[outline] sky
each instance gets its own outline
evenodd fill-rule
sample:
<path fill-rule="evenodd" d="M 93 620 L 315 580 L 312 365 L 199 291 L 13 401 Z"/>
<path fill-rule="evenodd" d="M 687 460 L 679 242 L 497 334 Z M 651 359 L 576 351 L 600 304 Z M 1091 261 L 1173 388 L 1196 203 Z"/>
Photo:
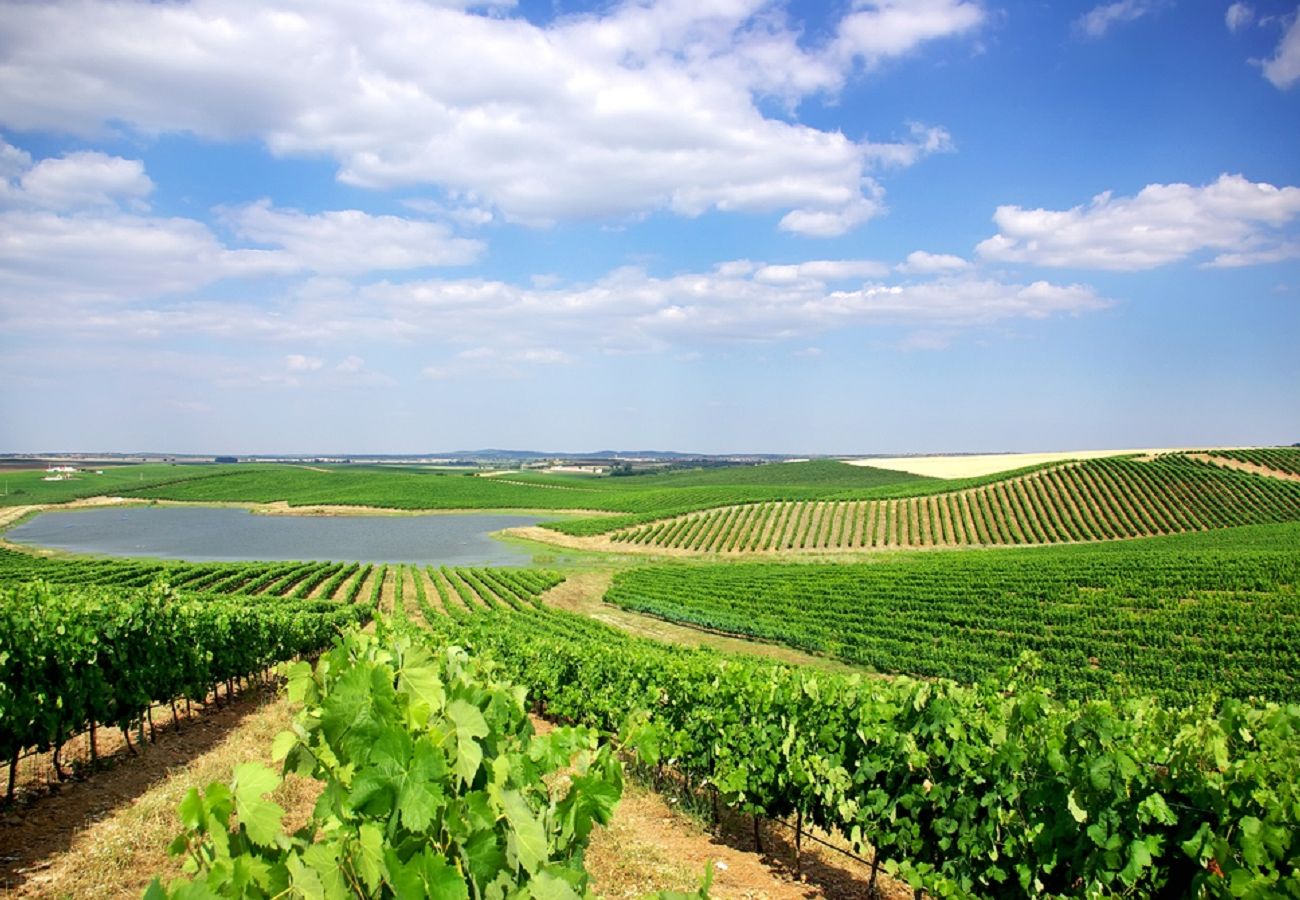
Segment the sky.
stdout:
<path fill-rule="evenodd" d="M 1123 0 L 1098 4 L 967 0 L 841 0 L 806 4 L 739 0 L 445 2 L 0 0 L 0 452 L 416 453 L 475 448 L 870 454 L 1244 445 L 1300 442 L 1300 10 L 1295 1 Z"/>

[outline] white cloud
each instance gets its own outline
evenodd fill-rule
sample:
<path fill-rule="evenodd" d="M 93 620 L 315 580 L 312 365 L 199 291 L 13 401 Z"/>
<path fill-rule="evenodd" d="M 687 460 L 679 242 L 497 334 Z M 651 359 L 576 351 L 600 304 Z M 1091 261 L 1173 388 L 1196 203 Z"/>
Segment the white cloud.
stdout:
<path fill-rule="evenodd" d="M 943 273 L 960 271 L 969 267 L 970 263 L 962 257 L 948 254 L 936 254 L 919 250 L 909 253 L 905 262 L 896 267 L 898 271 L 910 273 L 923 274 Z"/>
<path fill-rule="evenodd" d="M 90 207 L 115 207 L 124 201 L 141 207 L 154 188 L 153 181 L 146 175 L 142 161 L 109 156 L 99 152 L 78 152 L 42 160 L 23 173 L 11 197 L 47 209 L 63 210 L 82 209 Z"/>
<path fill-rule="evenodd" d="M 1162 4 L 1159 0 L 1118 0 L 1114 2 L 1098 5 L 1075 21 L 1075 28 L 1088 38 L 1101 38 L 1115 25 L 1134 21 L 1157 10 Z"/>
<path fill-rule="evenodd" d="M 841 56 L 860 59 L 870 68 L 885 60 L 906 54 L 927 41 L 963 34 L 974 30 L 985 21 L 985 13 L 978 3 L 955 0 L 880 0 L 880 2 L 857 2 L 854 10 L 840 24 L 836 47 Z"/>
<path fill-rule="evenodd" d="M 1263 75 L 1278 89 L 1288 89 L 1300 81 L 1300 10 L 1291 20 L 1276 49 L 1273 57 L 1263 63 Z"/>
<path fill-rule="evenodd" d="M 319 358 L 306 356 L 301 354 L 289 354 L 285 356 L 285 368 L 292 372 L 302 372 L 315 371 L 321 369 L 324 365 L 324 361 Z"/>
<path fill-rule="evenodd" d="M 911 166 L 921 158 L 933 153 L 952 152 L 955 146 L 948 131 L 941 127 L 927 126 L 920 123 L 910 123 L 909 128 L 911 139 L 892 143 L 880 143 L 864 142 L 863 147 L 867 159 L 877 165 L 902 167 Z"/>
<path fill-rule="evenodd" d="M 468 371 L 518 373 L 532 366 L 571 363 L 593 353 L 691 352 L 706 344 L 802 340 L 842 329 L 883 326 L 950 332 L 1011 320 L 1090 312 L 1110 304 L 1085 284 L 1008 283 L 963 273 L 895 284 L 882 277 L 839 289 L 824 282 L 827 275 L 874 270 L 877 263 L 812 261 L 772 281 L 772 268 L 760 263 L 722 264 L 705 271 L 657 278 L 636 267 L 620 268 L 586 284 L 543 287 L 473 278 L 384 281 L 354 287 L 338 279 L 320 279 L 275 300 L 259 302 L 141 302 L 107 312 L 77 312 L 58 302 L 15 307 L 5 325 L 13 334 L 39 332 L 56 319 L 62 331 L 114 341 L 172 342 L 189 337 L 318 346 L 368 344 L 379 346 L 442 344 L 461 348 L 426 373 L 435 378 Z M 309 356 L 294 349 L 284 353 L 281 375 L 331 377 L 363 374 L 363 362 L 346 359 L 330 368 L 324 355 Z M 236 374 L 237 379 L 275 379 L 270 371 Z"/>
<path fill-rule="evenodd" d="M 864 179 L 865 196 L 834 210 L 814 210 L 800 209 L 789 212 L 778 222 L 781 230 L 812 237 L 832 237 L 840 235 L 883 212 L 883 190 L 869 179 Z"/>
<path fill-rule="evenodd" d="M 1224 175 L 1214 182 L 1200 187 L 1183 184 L 1151 184 L 1134 196 L 1115 198 L 1109 191 L 1095 197 L 1089 205 L 1060 211 L 1000 205 L 993 218 L 1000 232 L 977 245 L 977 252 L 986 259 L 1049 266 L 1128 270 L 1148 269 L 1189 258 L 1205 251 L 1219 253 L 1210 262 L 1219 265 L 1238 265 L 1253 257 L 1259 262 L 1293 240 L 1284 232 L 1300 215 L 1300 187 L 1278 187 L 1265 183 L 1253 183 L 1240 175 Z"/>
<path fill-rule="evenodd" d="M 570 218 L 625 217 L 663 209 L 691 217 L 709 211 L 781 213 L 783 229 L 811 235 L 839 235 L 881 211 L 881 189 L 864 171 L 884 161 L 904 165 L 949 143 L 941 128 L 895 146 L 871 144 L 763 113 L 759 100 L 776 96 L 793 109 L 803 97 L 838 91 L 859 63 L 869 69 L 940 39 L 972 34 L 986 18 L 980 5 L 964 0 L 885 0 L 857 5 L 820 46 L 804 47 L 799 29 L 779 9 L 759 0 L 625 2 L 599 14 L 563 17 L 544 28 L 516 18 L 409 0 L 242 3 L 220 0 L 172 4 L 86 1 L 10 5 L 0 37 L 0 123 L 18 129 L 98 134 L 122 124 L 144 132 L 188 132 L 219 140 L 260 138 L 277 154 L 332 157 L 344 182 L 367 187 L 436 186 L 466 220 L 484 222 L 489 215 L 535 224 Z"/>
<path fill-rule="evenodd" d="M 786 265 L 764 265 L 753 273 L 754 280 L 768 284 L 781 285 L 812 281 L 819 282 L 869 278 L 887 275 L 890 268 L 882 263 L 870 260 L 818 260 Z M 750 274 L 735 268 L 724 270 L 723 274 Z"/>
<path fill-rule="evenodd" d="M 288 273 L 297 267 L 272 252 L 226 249 L 204 224 L 190 219 L 153 217 L 121 213 L 62 215 L 48 211 L 12 210 L 0 212 L 0 306 L 53 304 L 61 300 L 84 303 L 135 300 L 191 291 L 223 279 Z"/>
<path fill-rule="evenodd" d="M 482 242 L 455 237 L 444 224 L 345 210 L 308 215 L 294 210 L 276 210 L 267 201 L 222 211 L 222 218 L 241 238 L 268 245 L 271 249 L 233 248 L 223 244 L 206 224 L 189 218 L 149 216 L 140 210 L 154 185 L 140 162 L 94 153 L 76 153 L 32 163 L 30 155 L 0 142 L 0 164 L 8 168 L 8 178 L 0 182 L 0 199 L 8 208 L 0 210 L 0 307 L 67 301 L 83 303 L 123 302 L 193 291 L 225 279 L 291 275 L 307 272 L 347 274 L 471 263 L 483 251 Z M 314 279 L 303 286 L 309 290 L 328 290 L 328 280 Z"/>
<path fill-rule="evenodd" d="M 342 374 L 352 374 L 359 373 L 365 370 L 365 363 L 362 357 L 354 355 L 349 355 L 335 366 L 335 371 Z"/>
<path fill-rule="evenodd" d="M 1234 2 L 1227 9 L 1225 15 L 1225 23 L 1230 32 L 1237 32 L 1253 23 L 1255 16 L 1254 10 L 1248 3 Z"/>
<path fill-rule="evenodd" d="M 0 183 L 5 183 L 7 189 L 7 182 L 18 177 L 31 166 L 31 157 L 29 153 L 0 139 Z"/>
<path fill-rule="evenodd" d="M 466 264 L 473 262 L 484 250 L 483 242 L 453 236 L 449 228 L 442 224 L 387 215 L 375 216 L 356 210 L 333 211 L 310 215 L 294 210 L 278 210 L 264 200 L 253 204 L 226 211 L 224 218 L 239 237 L 259 243 L 281 248 L 305 269 L 325 274 L 342 274 Z"/>
<path fill-rule="evenodd" d="M 410 324 L 415 334 L 454 335 L 475 345 L 458 355 L 457 364 L 540 360 L 530 351 L 540 337 L 548 347 L 572 356 L 577 349 L 624 353 L 666 349 L 699 342 L 754 342 L 806 337 L 846 327 L 891 325 L 968 328 L 1005 320 L 1085 312 L 1105 307 L 1110 303 L 1083 285 L 1015 284 L 968 277 L 946 277 L 910 284 L 867 283 L 850 290 L 832 290 L 813 277 L 775 282 L 760 280 L 761 264 L 750 274 L 721 274 L 719 266 L 708 272 L 656 278 L 635 267 L 616 270 L 591 284 L 541 290 L 502 282 L 473 280 L 381 283 L 362 288 L 358 294 L 368 309 L 383 308 L 387 318 Z"/>

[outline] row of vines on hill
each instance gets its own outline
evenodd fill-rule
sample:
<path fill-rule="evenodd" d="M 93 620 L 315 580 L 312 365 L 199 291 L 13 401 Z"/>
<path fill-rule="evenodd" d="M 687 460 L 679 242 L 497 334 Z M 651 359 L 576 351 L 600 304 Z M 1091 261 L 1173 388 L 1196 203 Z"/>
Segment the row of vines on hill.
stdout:
<path fill-rule="evenodd" d="M 835 657 L 882 672 L 976 681 L 1031 649 L 1041 655 L 1046 675 L 1062 695 L 1095 696 L 1129 690 L 1187 703 L 1211 693 L 1289 699 L 1300 689 L 1300 595 L 1300 554 L 1277 551 L 1193 551 L 1120 555 L 1106 550 L 1081 547 L 1055 551 L 1027 550 L 982 554 L 934 554 L 883 564 L 796 565 L 771 563 L 654 566 L 618 573 L 605 597 L 612 604 L 690 625 L 769 640 Z"/>
<path fill-rule="evenodd" d="M 186 698 L 204 700 L 219 684 L 258 673 L 274 663 L 318 650 L 345 626 L 370 618 L 370 605 L 246 597 L 219 598 L 179 595 L 161 586 L 123 591 L 109 588 L 78 588 L 31 583 L 0 588 L 0 757 L 12 763 L 23 749 L 57 749 L 67 738 L 97 723 L 126 728 L 154 705 Z"/>
<path fill-rule="evenodd" d="M 1280 447 L 1278 448 L 1256 448 L 1232 450 L 1219 450 L 1209 451 L 1209 456 L 1248 463 L 1278 472 L 1300 476 L 1300 447 Z"/>
<path fill-rule="evenodd" d="M 220 686 L 258 673 L 275 663 L 320 650 L 347 626 L 369 620 L 377 605 L 384 571 L 368 565 L 320 563 L 165 564 L 130 560 L 56 560 L 0 550 L 0 760 L 9 762 L 9 794 L 13 793 L 16 758 L 25 751 L 53 751 L 56 772 L 59 748 L 70 737 L 99 725 L 126 729 L 155 705 L 206 699 Z"/>
<path fill-rule="evenodd" d="M 873 846 L 888 868 L 935 896 L 1091 896 L 1124 893 L 1134 896 L 1277 896 L 1300 892 L 1300 743 L 1300 709 L 1234 701 L 1170 709 L 1149 698 L 1081 703 L 1056 699 L 1038 684 L 1030 663 L 1006 677 L 971 687 L 898 678 L 889 681 L 816 673 L 635 639 L 585 618 L 543 608 L 504 605 L 446 616 L 427 611 L 432 642 L 468 645 L 492 657 L 546 715 L 614 732 L 638 713 L 646 722 L 647 743 L 694 785 L 713 785 L 725 800 L 749 812 L 771 817 L 792 817 L 843 833 L 860 849 Z"/>
<path fill-rule="evenodd" d="M 616 532 L 611 538 L 616 542 L 709 553 L 844 550 L 896 547 L 1041 544 L 1126 538 L 1300 519 L 1300 485 L 1223 469 L 1181 455 L 1145 462 L 1128 459 L 1102 459 L 1053 467 L 1025 476 L 959 492 L 886 500 L 819 500 L 732 505 Z"/>

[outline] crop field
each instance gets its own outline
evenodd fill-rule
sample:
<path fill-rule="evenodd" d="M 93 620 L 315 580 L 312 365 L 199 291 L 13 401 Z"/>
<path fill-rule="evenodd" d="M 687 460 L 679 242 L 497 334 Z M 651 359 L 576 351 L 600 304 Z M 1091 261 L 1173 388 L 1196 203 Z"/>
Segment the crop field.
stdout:
<path fill-rule="evenodd" d="M 434 779 L 426 750 L 448 735 L 440 803 L 492 802 L 488 750 L 528 735 L 523 711 L 582 728 L 581 746 L 601 762 L 608 786 L 584 783 L 606 803 L 619 777 L 608 741 L 738 811 L 820 827 L 932 896 L 1294 895 L 1300 782 L 1300 482 L 1216 464 L 1199 453 L 1055 463 L 950 482 L 825 461 L 621 478 L 525 473 L 486 478 L 407 468 L 242 466 L 158 469 L 156 481 L 114 491 L 132 498 L 394 507 L 589 510 L 614 514 L 567 520 L 555 527 L 578 534 L 610 533 L 609 546 L 686 551 L 685 558 L 545 553 L 560 570 L 310 562 L 181 563 L 158 560 L 39 556 L 0 547 L 0 760 L 54 750 L 93 726 L 131 732 L 155 706 L 209 697 L 280 662 L 323 658 L 323 669 L 298 661 L 288 672 L 299 710 L 290 767 L 323 777 L 341 827 L 383 851 L 385 834 L 433 834 L 433 819 L 402 811 L 401 792 Z M 836 672 L 642 638 L 597 621 L 599 612 L 781 645 L 844 663 Z M 231 832 L 231 852 L 291 870 L 267 820 L 261 845 L 222 805 L 222 787 L 195 800 Z M 549 820 L 543 806 L 508 806 L 491 831 L 504 848 Z M 353 810 L 340 797 L 390 797 L 328 763 L 323 748 L 393 785 L 390 800 Z M 565 758 L 558 744 L 514 745 L 511 773 L 542 752 L 552 768 Z M 1226 458 L 1284 473 L 1294 454 L 1269 450 Z M 551 605 L 582 584 L 592 584 L 582 616 Z M 187 829 L 194 846 L 210 846 L 209 825 Z M 277 818 L 245 788 L 244 809 Z M 401 873 L 402 859 L 372 851 Z"/>
<path fill-rule="evenodd" d="M 330 563 L 172 564 L 106 560 L 49 560 L 0 549 L 0 721 L 3 725 L 0 758 L 11 764 L 23 750 L 50 750 L 94 724 L 126 728 L 153 705 L 205 698 L 220 684 L 259 673 L 274 663 L 319 651 L 350 626 L 369 621 L 378 611 L 391 613 L 416 603 L 440 614 L 535 605 L 540 594 L 561 579 L 553 573 L 537 570 L 387 566 Z M 380 607 L 385 581 L 392 587 L 390 609 Z"/>
<path fill-rule="evenodd" d="M 1210 859 L 1239 886 L 1256 884 L 1265 896 L 1283 877 L 1296 808 L 1277 799 L 1295 784 L 1297 707 L 1258 707 L 1233 701 L 1165 708 L 1150 698 L 1080 704 L 1056 699 L 1028 672 L 987 675 L 976 688 L 906 679 L 865 679 L 809 672 L 634 638 L 582 617 L 520 604 L 426 619 L 434 646 L 455 643 L 492 657 L 544 715 L 613 732 L 635 715 L 649 732 L 641 737 L 691 783 L 714 785 L 726 803 L 773 818 L 792 816 L 870 844 L 910 883 L 940 896 L 1084 895 L 1088 884 L 1113 886 L 1137 896 L 1194 894 L 1210 877 L 1205 861 Z"/>
<path fill-rule="evenodd" d="M 1041 656 L 1045 678 L 1062 696 L 1097 696 L 1127 690 L 1187 703 L 1210 694 L 1287 700 L 1300 689 L 1300 554 L 1286 550 L 1193 550 L 1121 554 L 1069 548 L 997 551 L 975 554 L 914 555 L 885 563 L 826 565 L 739 564 L 653 566 L 618 573 L 605 599 L 615 605 L 693 625 L 778 642 L 887 672 L 977 681 L 1032 649 Z M 1290 528 L 1290 539 L 1300 540 L 1300 529 Z"/>
<path fill-rule="evenodd" d="M 98 466 L 55 480 L 46 480 L 48 474 L 43 468 L 0 471 L 0 507 L 62 502 L 94 496 L 117 496 L 131 491 L 201 476 L 217 467 L 203 465 L 140 464 L 136 465 Z"/>
<path fill-rule="evenodd" d="M 705 511 L 614 532 L 614 542 L 710 553 L 849 550 L 901 547 L 940 547 L 1041 544 L 1128 538 L 1300 519 L 1300 484 L 1221 468 L 1182 455 L 1149 460 L 1105 459 L 1050 466 L 966 489 L 886 500 L 816 500 L 741 504 Z"/>
<path fill-rule="evenodd" d="M 43 472 L 13 473 L 7 505 L 34 504 L 107 494 L 131 498 L 206 502 L 287 503 L 291 506 L 348 505 L 417 510 L 458 509 L 527 509 L 586 510 L 658 516 L 741 500 L 813 498 L 847 493 L 872 496 L 899 486 L 933 482 L 919 476 L 823 460 L 810 462 L 643 475 L 623 478 L 596 478 L 580 475 L 522 472 L 487 478 L 467 473 L 414 467 L 349 465 L 306 467 L 276 464 L 134 466 L 105 470 L 105 476 L 81 475 L 70 481 L 42 483 Z"/>
<path fill-rule="evenodd" d="M 1209 451 L 1208 455 L 1219 458 L 1253 464 L 1261 467 L 1290 475 L 1300 476 L 1300 448 L 1253 448 L 1249 449 Z"/>

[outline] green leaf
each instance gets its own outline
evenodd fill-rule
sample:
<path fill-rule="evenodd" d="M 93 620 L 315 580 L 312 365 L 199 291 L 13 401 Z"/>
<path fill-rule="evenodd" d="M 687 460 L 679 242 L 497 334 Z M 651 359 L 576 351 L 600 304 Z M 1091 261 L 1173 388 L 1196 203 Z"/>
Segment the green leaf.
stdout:
<path fill-rule="evenodd" d="M 384 837 L 382 832 L 374 823 L 367 822 L 360 825 L 358 837 L 358 852 L 354 856 L 354 864 L 362 880 L 370 891 L 376 892 L 382 882 L 384 871 L 383 859 L 384 855 Z"/>
<path fill-rule="evenodd" d="M 483 752 L 476 739 L 485 736 L 489 733 L 488 725 L 479 709 L 463 700 L 454 700 L 447 707 L 447 714 L 454 724 L 457 741 L 457 749 L 454 771 L 459 774 L 466 784 L 472 783 L 482 762 Z"/>
<path fill-rule="evenodd" d="M 549 872 L 540 871 L 528 883 L 529 890 L 536 900 L 579 900 L 580 896 L 567 881 Z"/>
<path fill-rule="evenodd" d="M 1168 806 L 1162 795 L 1158 793 L 1153 793 L 1144 799 L 1138 807 L 1139 821 L 1146 823 L 1153 821 L 1166 825 L 1174 825 L 1177 821 L 1177 816 Z"/>
<path fill-rule="evenodd" d="M 403 780 L 398 797 L 398 809 L 403 826 L 417 834 L 426 830 L 445 803 L 445 797 L 442 787 L 446 774 L 446 766 L 442 752 L 426 737 L 422 737 L 415 745 L 410 769 Z"/>
<path fill-rule="evenodd" d="M 232 784 L 236 811 L 242 824 L 247 831 L 250 840 L 261 846 L 274 846 L 285 810 L 275 803 L 262 799 L 263 795 L 276 789 L 281 784 L 281 777 L 260 763 L 245 763 L 236 767 Z"/>
<path fill-rule="evenodd" d="M 197 788 L 191 788 L 187 793 L 178 808 L 179 816 L 184 827 L 191 831 L 201 831 L 206 818 L 206 808 Z"/>
<path fill-rule="evenodd" d="M 542 824 L 536 817 L 519 791 L 507 791 L 502 793 L 502 802 L 507 820 L 512 830 L 510 841 L 518 863 L 528 873 L 535 873 L 547 859 L 547 840 Z"/>
<path fill-rule="evenodd" d="M 1081 824 L 1087 820 L 1088 816 L 1087 811 L 1078 805 L 1074 791 L 1070 791 L 1067 797 L 1067 807 L 1069 812 L 1076 822 Z"/>
<path fill-rule="evenodd" d="M 467 862 L 467 866 L 480 895 L 484 893 L 488 884 L 495 880 L 506 866 L 506 855 L 499 843 L 496 832 L 491 829 L 484 829 L 475 833 L 461 843 L 461 848 Z"/>
<path fill-rule="evenodd" d="M 400 688 L 408 693 L 424 707 L 423 717 L 426 722 L 428 716 L 441 712 L 445 702 L 445 691 L 442 680 L 436 668 L 432 666 L 405 667 L 401 673 Z"/>
<path fill-rule="evenodd" d="M 292 749 L 298 744 L 299 738 L 294 732 L 285 730 L 278 733 L 274 739 L 272 745 L 272 759 L 278 761 L 284 760 Z"/>

